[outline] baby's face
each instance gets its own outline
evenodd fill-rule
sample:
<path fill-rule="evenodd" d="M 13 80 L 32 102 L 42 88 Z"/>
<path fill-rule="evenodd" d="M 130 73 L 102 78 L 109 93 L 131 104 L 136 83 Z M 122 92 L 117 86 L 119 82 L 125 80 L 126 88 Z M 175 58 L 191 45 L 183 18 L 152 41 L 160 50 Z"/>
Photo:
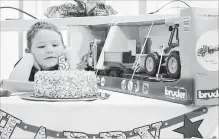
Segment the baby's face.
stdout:
<path fill-rule="evenodd" d="M 57 33 L 57 32 L 50 30 L 42 29 L 37 32 L 32 40 L 31 52 L 34 54 L 36 60 L 42 69 L 46 70 L 58 64 L 58 58 L 61 54 L 64 48 L 61 38 L 60 34 Z"/>

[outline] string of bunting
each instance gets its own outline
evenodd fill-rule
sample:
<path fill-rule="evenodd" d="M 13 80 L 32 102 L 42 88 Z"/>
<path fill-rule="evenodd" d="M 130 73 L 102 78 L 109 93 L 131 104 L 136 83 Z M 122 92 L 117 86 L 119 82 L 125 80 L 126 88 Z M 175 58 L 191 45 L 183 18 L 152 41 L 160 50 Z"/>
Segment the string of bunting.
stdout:
<path fill-rule="evenodd" d="M 114 138 L 125 139 L 137 136 L 139 136 L 143 139 L 159 139 L 160 137 L 160 133 L 161 129 L 163 129 L 185 121 L 185 116 L 189 119 L 194 118 L 207 113 L 208 109 L 206 107 L 202 107 L 188 113 L 173 118 L 165 121 L 161 121 L 139 127 L 133 128 L 133 130 L 127 131 L 113 131 L 101 132 L 98 134 L 88 134 L 83 132 L 71 131 L 56 131 L 45 128 L 47 127 L 40 126 L 40 127 L 25 123 L 20 119 L 2 110 L 0 110 L 0 138 L 3 139 L 10 138 L 16 128 L 19 128 L 26 132 L 30 132 L 35 133 L 34 139 L 44 139 L 48 137 L 61 138 L 70 138 L 87 139 L 91 139 L 104 138 L 102 139 Z M 153 135 L 152 136 L 152 132 L 155 131 L 155 134 Z M 202 120 L 201 122 L 197 121 L 201 124 Z M 3 122 L 4 124 L 1 123 Z"/>

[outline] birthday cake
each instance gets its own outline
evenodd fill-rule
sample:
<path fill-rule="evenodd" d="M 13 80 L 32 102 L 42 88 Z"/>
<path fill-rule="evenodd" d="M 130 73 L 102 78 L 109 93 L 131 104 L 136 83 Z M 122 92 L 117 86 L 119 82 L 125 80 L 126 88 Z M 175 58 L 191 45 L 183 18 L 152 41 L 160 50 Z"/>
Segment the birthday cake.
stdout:
<path fill-rule="evenodd" d="M 58 70 L 54 71 L 40 71 L 35 74 L 34 81 L 34 91 L 33 96 L 36 97 L 57 98 L 82 98 L 93 97 L 97 96 L 98 89 L 96 79 L 95 73 L 94 72 L 79 70 L 72 70 L 67 71 Z"/>

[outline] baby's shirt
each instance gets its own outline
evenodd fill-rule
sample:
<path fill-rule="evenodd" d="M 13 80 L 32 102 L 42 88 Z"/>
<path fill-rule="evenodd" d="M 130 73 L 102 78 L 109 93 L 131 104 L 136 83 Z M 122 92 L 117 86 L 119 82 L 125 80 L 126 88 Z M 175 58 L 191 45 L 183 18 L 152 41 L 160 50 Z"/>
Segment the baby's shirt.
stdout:
<path fill-rule="evenodd" d="M 31 70 L 30 77 L 29 75 L 29 80 L 27 81 L 34 81 L 34 76 L 38 71 L 38 69 L 33 66 Z M 58 66 L 59 68 L 58 63 L 57 65 L 48 70 L 49 71 L 58 70 Z M 14 67 L 19 63 L 22 58 L 20 58 L 16 64 L 15 63 Z M 42 71 L 42 70 L 41 69 L 41 71 Z"/>

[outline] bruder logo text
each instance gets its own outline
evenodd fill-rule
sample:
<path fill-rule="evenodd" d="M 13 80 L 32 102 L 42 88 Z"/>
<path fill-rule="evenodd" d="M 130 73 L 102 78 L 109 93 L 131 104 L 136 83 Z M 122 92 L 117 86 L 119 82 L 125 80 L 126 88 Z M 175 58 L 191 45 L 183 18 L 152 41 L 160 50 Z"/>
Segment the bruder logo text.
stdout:
<path fill-rule="evenodd" d="M 200 99 L 206 99 L 219 98 L 219 94 L 218 91 L 219 89 L 214 89 L 216 90 L 198 90 L 197 94 L 197 98 Z"/>
<path fill-rule="evenodd" d="M 175 87 L 165 87 L 165 96 L 170 97 L 174 99 L 187 99 L 187 90 L 185 89 L 183 89 Z"/>

